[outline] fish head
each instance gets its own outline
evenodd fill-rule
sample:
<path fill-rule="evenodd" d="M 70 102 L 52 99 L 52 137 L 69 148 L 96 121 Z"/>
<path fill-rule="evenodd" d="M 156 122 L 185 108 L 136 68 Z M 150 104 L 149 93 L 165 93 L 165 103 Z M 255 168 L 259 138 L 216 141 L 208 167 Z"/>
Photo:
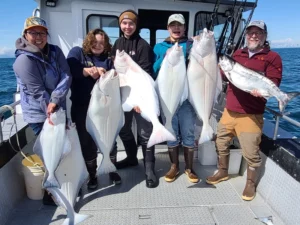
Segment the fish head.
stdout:
<path fill-rule="evenodd" d="M 210 54 L 212 54 L 215 50 L 215 45 L 214 34 L 212 31 L 208 31 L 205 27 L 203 31 L 199 36 L 199 40 L 195 39 L 193 44 L 193 48 L 195 52 L 203 58 Z"/>
<path fill-rule="evenodd" d="M 227 72 L 232 70 L 234 65 L 234 61 L 230 60 L 227 56 L 223 55 L 224 56 L 220 56 L 219 59 L 219 65 L 224 72 Z"/>
<path fill-rule="evenodd" d="M 99 90 L 106 95 L 111 95 L 114 91 L 115 93 L 116 88 L 119 88 L 120 84 L 119 83 L 119 77 L 116 71 L 117 70 L 112 69 L 108 71 L 103 75 L 101 76 L 98 82 Z"/>
<path fill-rule="evenodd" d="M 114 66 L 117 72 L 120 73 L 126 73 L 126 72 L 129 67 L 129 60 L 130 56 L 123 50 L 124 51 L 119 51 L 117 48 L 116 55 L 114 62 Z"/>
<path fill-rule="evenodd" d="M 167 54 L 166 56 L 169 63 L 173 66 L 177 65 L 179 62 L 181 57 L 184 57 L 183 52 L 182 46 L 179 46 L 177 42 L 169 49 L 168 50 L 166 54 Z"/>
<path fill-rule="evenodd" d="M 53 125 L 64 124 L 66 123 L 66 115 L 65 110 L 64 110 L 61 108 L 58 109 L 58 110 L 53 113 L 50 114 L 50 118 L 49 118 Z"/>

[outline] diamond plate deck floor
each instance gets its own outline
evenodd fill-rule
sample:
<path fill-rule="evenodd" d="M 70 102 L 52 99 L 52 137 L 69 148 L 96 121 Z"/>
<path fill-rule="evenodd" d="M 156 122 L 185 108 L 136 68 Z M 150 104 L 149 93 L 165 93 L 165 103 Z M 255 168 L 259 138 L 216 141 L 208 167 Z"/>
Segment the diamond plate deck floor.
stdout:
<path fill-rule="evenodd" d="M 181 173 L 177 180 L 172 183 L 165 182 L 163 177 L 168 170 L 170 165 L 168 154 L 166 149 L 161 148 L 156 151 L 156 172 L 159 177 L 160 184 L 157 188 L 149 189 L 145 186 L 144 176 L 144 170 L 142 161 L 141 150 L 139 150 L 139 165 L 133 168 L 120 170 L 119 173 L 122 178 L 122 184 L 115 186 L 111 184 L 107 175 L 104 175 L 99 178 L 99 186 L 97 190 L 93 192 L 88 192 L 85 185 L 81 194 L 75 207 L 76 212 L 93 216 L 80 224 L 93 225 L 129 225 L 133 224 L 150 225 L 166 224 L 221 225 L 261 225 L 263 223 L 254 218 L 259 217 L 272 216 L 274 225 L 285 225 L 278 216 L 264 201 L 262 197 L 258 194 L 252 202 L 245 202 L 240 197 L 244 187 L 245 182 L 245 178 L 239 176 L 233 177 L 228 181 L 222 182 L 214 186 L 205 184 L 205 178 L 213 173 L 216 168 L 213 166 L 202 166 L 195 160 L 195 169 L 202 181 L 197 184 L 193 184 L 189 182 L 186 176 L 183 172 L 184 168 L 184 162 L 182 154 L 180 157 L 180 165 Z M 41 201 L 35 201 L 24 198 L 12 213 L 12 215 L 6 225 L 41 225 L 52 224 L 50 225 L 62 224 L 67 215 L 65 211 L 62 207 L 43 206 Z M 119 160 L 125 157 L 125 152 L 118 152 L 118 158 Z"/>

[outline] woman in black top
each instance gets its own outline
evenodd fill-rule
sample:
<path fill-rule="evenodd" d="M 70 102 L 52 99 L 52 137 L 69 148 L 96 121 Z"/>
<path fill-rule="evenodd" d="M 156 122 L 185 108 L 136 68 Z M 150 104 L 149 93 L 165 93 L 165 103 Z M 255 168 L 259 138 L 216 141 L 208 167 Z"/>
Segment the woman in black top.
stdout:
<path fill-rule="evenodd" d="M 89 174 L 90 178 L 88 182 L 88 189 L 96 189 L 98 184 L 97 181 L 96 173 L 97 165 L 97 147 L 92 138 L 86 129 L 86 118 L 92 89 L 98 78 L 108 70 L 112 69 L 112 62 L 109 56 L 111 49 L 109 38 L 103 30 L 99 29 L 94 29 L 88 33 L 83 42 L 83 48 L 75 47 L 70 50 L 67 58 L 73 78 L 73 81 L 71 87 L 71 98 L 72 102 L 71 111 L 71 116 L 76 125 L 83 154 Z M 110 179 L 116 184 L 121 184 L 121 179 L 117 172 L 109 173 Z M 116 145 L 111 154 L 111 159 L 114 164 L 116 160 Z"/>
<path fill-rule="evenodd" d="M 158 180 L 154 172 L 155 162 L 155 158 L 154 154 L 155 148 L 154 146 L 147 148 L 148 141 L 152 132 L 152 124 L 144 119 L 141 115 L 139 107 L 135 107 L 131 112 L 125 112 L 125 123 L 119 134 L 120 137 L 124 145 L 127 156 L 124 160 L 116 163 L 118 170 L 126 167 L 135 166 L 138 164 L 137 155 L 137 144 L 131 129 L 133 115 L 135 118 L 137 123 L 138 143 L 142 146 L 146 178 L 146 187 L 153 188 L 158 185 Z M 144 70 L 150 75 L 152 75 L 153 67 L 153 51 L 149 44 L 145 40 L 140 37 L 138 26 L 138 17 L 136 12 L 132 10 L 127 10 L 119 15 L 119 23 L 122 35 L 115 43 L 112 50 L 112 56 L 114 57 L 117 49 L 121 51 L 123 50 Z"/>

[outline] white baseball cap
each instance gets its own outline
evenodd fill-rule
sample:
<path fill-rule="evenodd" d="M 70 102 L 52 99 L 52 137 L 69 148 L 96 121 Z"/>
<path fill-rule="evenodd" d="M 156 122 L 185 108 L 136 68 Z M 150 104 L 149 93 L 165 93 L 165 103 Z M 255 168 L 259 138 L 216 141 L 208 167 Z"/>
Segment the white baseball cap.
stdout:
<path fill-rule="evenodd" d="M 185 20 L 182 14 L 172 14 L 168 19 L 168 25 L 173 22 L 176 21 L 182 24 L 185 24 Z"/>

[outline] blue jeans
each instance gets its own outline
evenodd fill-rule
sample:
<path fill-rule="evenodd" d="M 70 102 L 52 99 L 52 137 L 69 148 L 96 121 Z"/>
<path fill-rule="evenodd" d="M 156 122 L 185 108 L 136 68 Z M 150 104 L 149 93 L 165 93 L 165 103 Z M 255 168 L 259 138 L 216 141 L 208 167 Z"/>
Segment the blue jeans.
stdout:
<path fill-rule="evenodd" d="M 190 148 L 194 148 L 195 135 L 194 134 L 195 127 L 194 127 L 196 120 L 196 114 L 193 107 L 188 100 L 185 100 L 181 106 L 177 109 L 172 119 L 172 127 L 175 133 L 177 141 L 168 141 L 167 143 L 168 147 L 173 147 L 178 146 L 181 142 L 183 146 Z"/>
<path fill-rule="evenodd" d="M 42 130 L 44 123 L 29 123 L 28 126 L 29 124 L 29 128 L 30 126 L 35 134 L 35 136 L 38 136 L 39 134 Z"/>

